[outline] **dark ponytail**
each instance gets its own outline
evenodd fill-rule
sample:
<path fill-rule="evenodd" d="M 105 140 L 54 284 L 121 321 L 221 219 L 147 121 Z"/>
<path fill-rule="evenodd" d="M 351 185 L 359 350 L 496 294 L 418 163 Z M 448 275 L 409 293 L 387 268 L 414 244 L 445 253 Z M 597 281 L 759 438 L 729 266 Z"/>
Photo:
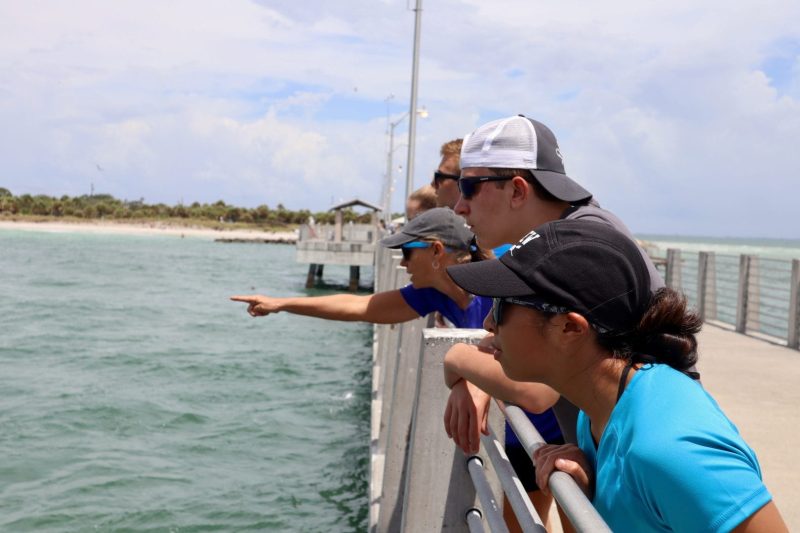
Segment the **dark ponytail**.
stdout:
<path fill-rule="evenodd" d="M 608 334 L 598 334 L 598 341 L 603 348 L 613 353 L 615 357 L 627 360 L 633 363 L 656 362 L 666 364 L 682 372 L 686 372 L 697 363 L 697 341 L 695 335 L 701 330 L 702 320 L 698 314 L 687 309 L 687 303 L 684 295 L 670 288 L 661 288 L 652 297 L 650 305 L 634 331 L 622 335 Z"/>

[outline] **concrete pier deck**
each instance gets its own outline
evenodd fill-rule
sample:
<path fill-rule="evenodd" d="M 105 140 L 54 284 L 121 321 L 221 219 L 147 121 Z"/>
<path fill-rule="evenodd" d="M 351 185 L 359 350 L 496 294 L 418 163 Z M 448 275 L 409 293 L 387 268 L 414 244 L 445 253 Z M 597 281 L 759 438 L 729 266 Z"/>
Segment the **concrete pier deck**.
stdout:
<path fill-rule="evenodd" d="M 800 352 L 738 333 L 720 326 L 705 324 L 699 338 L 699 358 L 698 367 L 703 385 L 717 401 L 725 413 L 736 425 L 744 438 L 757 454 L 762 470 L 763 478 L 791 531 L 800 531 L 800 508 L 794 505 L 800 498 L 800 462 L 795 456 L 796 446 L 800 438 Z"/>

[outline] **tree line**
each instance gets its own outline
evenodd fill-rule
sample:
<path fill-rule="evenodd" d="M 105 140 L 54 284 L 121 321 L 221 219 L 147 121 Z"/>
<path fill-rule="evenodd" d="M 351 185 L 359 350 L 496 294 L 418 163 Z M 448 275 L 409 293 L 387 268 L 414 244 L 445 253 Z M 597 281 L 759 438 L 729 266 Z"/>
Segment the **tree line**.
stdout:
<path fill-rule="evenodd" d="M 72 197 L 66 195 L 59 197 L 24 194 L 16 197 L 7 189 L 0 186 L 0 215 L 19 215 L 85 219 L 106 219 L 123 221 L 176 219 L 189 221 L 196 220 L 218 222 L 252 224 L 269 227 L 295 225 L 306 223 L 312 215 L 317 223 L 334 223 L 334 213 L 329 211 L 313 213 L 306 209 L 296 211 L 287 209 L 280 203 L 273 209 L 264 204 L 254 208 L 246 208 L 229 205 L 221 200 L 211 204 L 195 202 L 189 205 L 146 204 L 143 198 L 135 201 L 121 200 L 107 194 L 97 194 Z M 370 213 L 359 214 L 348 208 L 343 211 L 344 222 L 366 223 L 370 221 Z"/>

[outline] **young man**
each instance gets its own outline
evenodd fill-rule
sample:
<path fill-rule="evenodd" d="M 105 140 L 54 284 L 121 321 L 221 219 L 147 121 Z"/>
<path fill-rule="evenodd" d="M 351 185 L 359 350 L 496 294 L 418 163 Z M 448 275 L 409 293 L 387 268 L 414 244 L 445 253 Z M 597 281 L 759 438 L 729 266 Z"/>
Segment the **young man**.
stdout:
<path fill-rule="evenodd" d="M 460 196 L 458 185 L 461 170 L 459 161 L 462 144 L 462 139 L 456 139 L 442 144 L 440 151 L 442 158 L 438 168 L 433 177 L 431 184 L 436 193 L 437 207 L 445 207 L 454 208 Z"/>
<path fill-rule="evenodd" d="M 555 136 L 544 124 L 520 115 L 485 123 L 464 139 L 461 152 L 460 198 L 453 209 L 464 217 L 482 247 L 491 248 L 519 241 L 534 228 L 544 223 L 564 218 L 586 218 L 608 223 L 633 239 L 629 231 L 617 217 L 602 208 L 594 201 L 590 192 L 566 175 L 562 158 Z M 485 430 L 485 417 L 491 396 L 514 403 L 531 412 L 541 412 L 553 406 L 566 442 L 576 443 L 575 430 L 578 410 L 550 388 L 542 384 L 516 382 L 505 376 L 499 363 L 479 347 L 458 344 L 449 351 L 445 360 L 446 384 L 452 388 L 445 417 L 445 426 L 448 433 L 465 452 L 476 452 L 479 446 L 479 430 Z M 649 258 L 643 252 L 653 282 L 651 290 L 663 286 L 663 281 Z M 529 493 L 535 502 L 535 485 Z"/>

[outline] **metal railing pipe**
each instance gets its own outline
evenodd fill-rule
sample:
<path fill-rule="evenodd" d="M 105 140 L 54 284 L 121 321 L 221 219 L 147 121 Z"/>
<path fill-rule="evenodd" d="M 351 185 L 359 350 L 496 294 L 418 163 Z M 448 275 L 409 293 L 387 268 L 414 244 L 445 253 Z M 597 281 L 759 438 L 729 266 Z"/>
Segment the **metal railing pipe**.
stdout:
<path fill-rule="evenodd" d="M 575 529 L 580 532 L 611 532 L 610 529 L 571 476 L 564 472 L 554 470 L 548 481 L 548 487 L 561 508 L 567 516 Z M 497 402 L 516 435 L 531 458 L 534 451 L 546 443 L 524 413 L 519 407 L 505 404 L 497 399 Z"/>
<path fill-rule="evenodd" d="M 479 509 L 475 508 L 471 508 L 467 511 L 465 519 L 467 523 L 470 533 L 484 533 L 484 529 L 482 521 L 482 515 Z"/>
<path fill-rule="evenodd" d="M 503 518 L 501 506 L 499 506 L 490 486 L 485 473 L 482 459 L 478 456 L 470 456 L 467 460 L 467 467 L 478 497 L 482 505 L 490 531 L 504 533 L 510 533 Z"/>
<path fill-rule="evenodd" d="M 489 435 L 481 435 L 482 445 L 492 464 L 508 501 L 523 532 L 547 533 L 541 520 L 508 458 L 503 447 L 492 430 L 490 428 Z"/>

